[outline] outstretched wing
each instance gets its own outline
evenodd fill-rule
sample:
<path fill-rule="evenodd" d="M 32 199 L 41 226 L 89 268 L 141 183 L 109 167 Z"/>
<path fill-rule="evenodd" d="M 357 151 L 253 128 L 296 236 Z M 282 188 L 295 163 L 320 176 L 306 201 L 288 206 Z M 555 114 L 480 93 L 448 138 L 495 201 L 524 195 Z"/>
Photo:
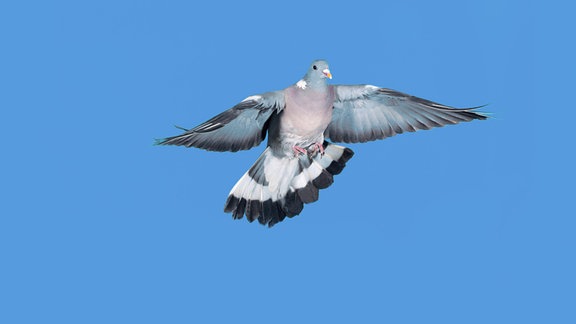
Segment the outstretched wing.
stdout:
<path fill-rule="evenodd" d="M 480 107 L 458 109 L 392 90 L 369 85 L 335 85 L 336 98 L 333 111 L 332 120 L 325 132 L 325 136 L 336 142 L 343 142 L 350 143 L 365 142 L 393 136 L 407 131 L 412 132 L 417 130 L 426 129 L 477 119 L 486 120 L 486 116 L 473 111 Z"/>
<path fill-rule="evenodd" d="M 282 110 L 285 104 L 283 91 L 276 91 L 248 97 L 238 104 L 194 128 L 187 130 L 183 134 L 163 139 L 157 141 L 157 145 L 180 145 L 188 147 L 195 147 L 212 151 L 230 151 L 235 152 L 239 150 L 247 150 L 261 143 L 265 139 L 268 122 L 274 112 L 278 112 Z"/>

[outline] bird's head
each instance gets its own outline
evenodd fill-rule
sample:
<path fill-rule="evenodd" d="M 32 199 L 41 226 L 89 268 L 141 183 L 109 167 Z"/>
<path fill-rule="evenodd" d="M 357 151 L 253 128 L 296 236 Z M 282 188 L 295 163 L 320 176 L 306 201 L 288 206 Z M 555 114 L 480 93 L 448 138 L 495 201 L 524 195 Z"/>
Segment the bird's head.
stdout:
<path fill-rule="evenodd" d="M 332 75 L 329 69 L 328 62 L 324 60 L 317 60 L 313 61 L 309 68 L 306 76 L 312 80 L 324 79 L 327 78 L 332 79 Z"/>
<path fill-rule="evenodd" d="M 326 78 L 332 79 L 332 75 L 329 69 L 328 62 L 324 60 L 314 60 L 310 66 L 304 78 L 305 81 L 312 84 L 320 82 L 324 83 Z"/>

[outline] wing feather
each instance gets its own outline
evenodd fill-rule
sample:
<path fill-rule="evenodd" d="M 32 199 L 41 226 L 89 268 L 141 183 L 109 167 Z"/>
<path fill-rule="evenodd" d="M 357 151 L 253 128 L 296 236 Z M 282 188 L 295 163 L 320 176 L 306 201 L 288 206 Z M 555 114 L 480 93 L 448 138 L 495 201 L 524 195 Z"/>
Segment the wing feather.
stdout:
<path fill-rule="evenodd" d="M 179 135 L 165 138 L 157 141 L 157 145 L 179 145 L 189 147 L 195 147 L 212 151 L 230 151 L 247 150 L 261 143 L 265 137 L 269 119 L 282 110 L 285 106 L 284 95 L 282 91 L 276 91 L 248 97 L 238 104 L 203 123 Z"/>
<path fill-rule="evenodd" d="M 332 120 L 325 132 L 325 136 L 333 141 L 350 143 L 363 142 L 386 138 L 405 132 L 413 132 L 419 130 L 424 130 L 476 119 L 484 120 L 488 117 L 474 110 L 481 107 L 465 108 L 455 108 L 389 89 L 381 88 L 370 85 L 359 85 L 355 86 L 343 85 L 334 86 L 336 95 Z"/>

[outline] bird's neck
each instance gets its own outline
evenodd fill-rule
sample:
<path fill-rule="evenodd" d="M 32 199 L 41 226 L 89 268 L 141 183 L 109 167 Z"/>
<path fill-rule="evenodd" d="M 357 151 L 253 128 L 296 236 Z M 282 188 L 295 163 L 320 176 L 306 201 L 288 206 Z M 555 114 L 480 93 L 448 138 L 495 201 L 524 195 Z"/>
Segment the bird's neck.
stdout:
<path fill-rule="evenodd" d="M 328 85 L 326 79 L 319 79 L 307 78 L 302 79 L 306 82 L 307 87 L 314 89 L 322 89 L 327 87 Z"/>

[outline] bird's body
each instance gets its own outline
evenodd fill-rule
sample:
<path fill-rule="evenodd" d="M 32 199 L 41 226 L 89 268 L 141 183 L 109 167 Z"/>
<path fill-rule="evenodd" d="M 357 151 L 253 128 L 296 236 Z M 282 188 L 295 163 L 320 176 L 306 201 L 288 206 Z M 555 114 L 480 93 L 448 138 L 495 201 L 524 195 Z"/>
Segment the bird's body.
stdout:
<path fill-rule="evenodd" d="M 249 221 L 257 220 L 262 224 L 273 225 L 288 217 L 296 216 L 302 211 L 303 205 L 318 200 L 318 191 L 332 185 L 334 175 L 339 174 L 353 154 L 350 149 L 327 142 L 326 138 L 336 141 L 352 143 L 386 138 L 403 132 L 442 126 L 486 117 L 473 111 L 474 108 L 457 109 L 391 90 L 368 85 L 329 85 L 326 79 L 332 77 L 326 61 L 318 60 L 313 62 L 303 78 L 286 89 L 248 97 L 232 108 L 181 135 L 160 140 L 157 144 L 191 146 L 216 151 L 235 151 L 247 149 L 257 145 L 268 135 L 267 147 L 257 161 L 232 189 L 225 206 L 225 211 L 232 213 L 234 218 L 242 218 L 245 214 Z"/>
<path fill-rule="evenodd" d="M 324 139 L 324 132 L 331 120 L 334 97 L 334 92 L 331 86 L 326 87 L 329 89 L 320 89 L 320 91 L 312 89 L 301 89 L 295 85 L 285 90 L 285 101 L 287 106 L 294 107 L 289 110 L 284 110 L 271 120 L 270 129 L 269 145 L 277 153 L 283 152 L 287 155 L 291 154 L 294 146 L 306 148 L 315 143 L 323 143 Z"/>

